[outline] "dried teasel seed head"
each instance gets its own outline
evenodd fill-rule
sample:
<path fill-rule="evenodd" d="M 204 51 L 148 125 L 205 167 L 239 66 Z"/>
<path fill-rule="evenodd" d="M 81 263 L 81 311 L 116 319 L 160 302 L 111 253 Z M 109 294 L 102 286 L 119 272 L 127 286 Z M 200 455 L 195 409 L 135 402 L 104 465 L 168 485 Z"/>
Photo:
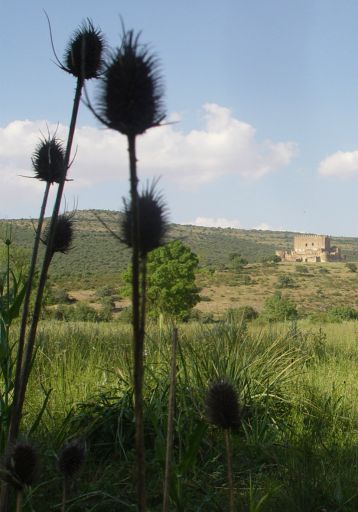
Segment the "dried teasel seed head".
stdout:
<path fill-rule="evenodd" d="M 61 183 L 65 178 L 66 173 L 65 164 L 65 151 L 62 142 L 55 137 L 50 137 L 49 137 L 40 141 L 35 150 L 32 159 L 33 170 L 37 179 L 51 183 Z"/>
<path fill-rule="evenodd" d="M 168 226 L 168 222 L 167 207 L 161 194 L 156 192 L 155 188 L 156 183 L 155 181 L 142 192 L 138 196 L 139 237 L 139 252 L 143 258 L 151 251 L 163 245 Z M 124 211 L 121 220 L 121 226 L 122 240 L 128 247 L 132 247 L 132 231 L 133 219 L 132 202 L 128 202 L 124 201 Z"/>
<path fill-rule="evenodd" d="M 157 59 L 149 53 L 147 47 L 139 44 L 139 35 L 135 36 L 133 31 L 124 32 L 121 46 L 110 58 L 105 66 L 100 93 L 98 98 L 99 116 L 107 126 L 127 136 L 135 136 L 143 133 L 148 129 L 161 123 L 165 116 L 162 99 L 163 93 L 162 79 L 159 73 L 159 68 Z"/>
<path fill-rule="evenodd" d="M 7 482 L 16 488 L 21 489 L 26 486 L 31 486 L 36 479 L 38 468 L 38 457 L 35 449 L 31 444 L 24 442 L 18 442 L 10 448 L 9 452 L 5 455 L 4 468 L 6 470 L 6 474 L 4 478 Z"/>
<path fill-rule="evenodd" d="M 77 440 L 72 440 L 72 441 L 65 443 L 61 449 L 58 456 L 58 467 L 63 476 L 67 478 L 71 478 L 79 471 L 83 464 L 85 459 L 85 446 L 81 441 Z"/>
<path fill-rule="evenodd" d="M 53 240 L 52 250 L 52 254 L 57 252 L 66 253 L 71 249 L 73 238 L 73 214 L 62 214 L 64 215 L 59 215 L 57 219 L 55 232 Z M 50 225 L 48 225 L 45 230 L 44 235 L 43 242 L 46 246 L 48 244 L 50 233 L 49 234 Z"/>
<path fill-rule="evenodd" d="M 206 405 L 206 411 L 209 422 L 223 429 L 233 429 L 238 427 L 240 423 L 240 410 L 236 392 L 233 386 L 225 380 L 219 380 L 211 384 L 207 392 L 205 401 Z"/>
<path fill-rule="evenodd" d="M 100 30 L 95 28 L 91 20 L 87 19 L 74 33 L 69 42 L 64 55 L 64 64 L 63 69 L 75 76 L 75 77 L 85 79 L 98 78 L 103 68 L 103 53 L 105 46 L 104 38 Z"/>

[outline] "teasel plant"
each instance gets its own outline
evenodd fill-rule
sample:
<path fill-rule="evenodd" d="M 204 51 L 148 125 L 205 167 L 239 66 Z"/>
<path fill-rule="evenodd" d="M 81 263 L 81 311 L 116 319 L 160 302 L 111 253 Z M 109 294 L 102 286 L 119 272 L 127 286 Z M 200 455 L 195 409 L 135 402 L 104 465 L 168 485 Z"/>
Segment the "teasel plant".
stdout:
<path fill-rule="evenodd" d="M 236 512 L 235 497 L 235 491 L 232 462 L 232 450 L 230 432 L 238 428 L 241 421 L 241 417 L 240 408 L 236 391 L 231 383 L 224 379 L 220 379 L 212 383 L 209 387 L 205 398 L 206 412 L 208 421 L 220 429 L 224 432 L 226 454 L 228 487 L 229 499 L 229 512 Z"/>
<path fill-rule="evenodd" d="M 141 478 L 137 485 L 137 497 L 139 510 L 146 510 L 145 483 L 145 451 L 143 431 L 143 409 L 142 390 L 144 374 L 144 363 L 143 359 L 145 330 L 146 310 L 147 264 L 147 257 L 150 252 L 164 243 L 168 225 L 168 210 L 162 195 L 156 191 L 156 180 L 137 195 L 137 207 L 138 223 L 137 230 L 138 236 L 137 241 L 134 235 L 133 226 L 135 222 L 135 211 L 133 198 L 129 201 L 124 201 L 124 210 L 121 219 L 121 241 L 127 245 L 134 253 L 134 244 L 138 242 L 138 279 L 139 283 L 138 290 L 138 309 L 137 313 L 138 325 L 135 324 L 134 307 L 133 303 L 134 346 L 134 378 L 135 400 L 136 440 L 137 464 L 137 478 Z M 133 280 L 134 267 L 132 263 L 132 294 L 134 285 Z"/>
<path fill-rule="evenodd" d="M 30 265 L 27 278 L 25 295 L 22 310 L 16 361 L 16 365 L 14 381 L 14 402 L 16 402 L 20 379 L 22 364 L 26 328 L 32 290 L 36 268 L 39 247 L 48 198 L 51 185 L 62 182 L 65 178 L 66 173 L 65 162 L 65 151 L 62 142 L 54 136 L 49 135 L 41 139 L 36 148 L 32 157 L 32 165 L 35 178 L 46 183 L 36 230 Z"/>
<path fill-rule="evenodd" d="M 127 31 L 123 28 L 121 46 L 111 54 L 106 62 L 95 107 L 87 97 L 87 105 L 98 120 L 108 128 L 116 130 L 127 138 L 129 159 L 130 193 L 130 232 L 127 239 L 132 250 L 132 286 L 134 377 L 136 456 L 137 505 L 140 512 L 146 511 L 145 460 L 143 417 L 144 333 L 145 311 L 145 294 L 140 292 L 140 267 L 143 263 L 143 248 L 140 237 L 140 201 L 138 193 L 138 184 L 136 142 L 137 137 L 143 134 L 149 129 L 161 125 L 165 117 L 163 102 L 163 83 L 160 73 L 158 61 L 150 52 L 146 46 L 139 43 L 139 36 L 132 30 Z M 142 286 L 146 279 L 142 277 Z"/>
<path fill-rule="evenodd" d="M 84 443 L 77 439 L 65 443 L 60 450 L 58 457 L 58 469 L 61 474 L 63 479 L 61 512 L 65 512 L 69 494 L 71 481 L 73 481 L 75 475 L 79 472 L 83 465 L 85 460 L 85 447 Z"/>
<path fill-rule="evenodd" d="M 21 512 L 22 510 L 24 492 L 26 488 L 32 486 L 36 480 L 38 473 L 39 462 L 37 452 L 31 443 L 27 442 L 17 442 L 17 443 L 9 447 L 4 457 L 4 459 L 1 465 L 1 478 L 16 491 L 16 512 Z"/>
<path fill-rule="evenodd" d="M 49 21 L 51 43 L 58 66 L 76 79 L 76 87 L 69 129 L 64 157 L 64 174 L 58 186 L 50 223 L 46 238 L 46 248 L 43 260 L 36 292 L 29 330 L 24 344 L 23 355 L 19 363 L 21 368 L 14 394 L 8 440 L 8 444 L 13 444 L 18 436 L 26 390 L 33 360 L 33 354 L 38 323 L 40 316 L 43 294 L 47 278 L 48 271 L 53 255 L 53 246 L 58 228 L 58 218 L 68 170 L 70 166 L 71 153 L 80 102 L 84 85 L 87 80 L 99 78 L 103 67 L 103 55 L 105 48 L 104 38 L 100 30 L 95 28 L 91 20 L 86 20 L 73 34 L 66 48 L 62 63 L 58 58 L 54 49 L 51 26 Z M 1 512 L 7 512 L 8 493 L 3 488 L 0 503 Z"/>

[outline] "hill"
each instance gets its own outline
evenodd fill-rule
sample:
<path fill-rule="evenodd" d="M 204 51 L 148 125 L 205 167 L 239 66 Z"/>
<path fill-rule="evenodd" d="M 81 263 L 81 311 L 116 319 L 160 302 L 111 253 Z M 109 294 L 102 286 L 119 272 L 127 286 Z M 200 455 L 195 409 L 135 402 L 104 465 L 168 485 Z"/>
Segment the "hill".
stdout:
<path fill-rule="evenodd" d="M 119 217 L 119 212 L 98 210 L 82 210 L 75 213 L 75 236 L 73 250 L 67 255 L 56 255 L 51 273 L 58 278 L 66 276 L 79 277 L 86 280 L 88 276 L 92 277 L 100 274 L 110 274 L 117 273 L 125 268 L 129 260 L 129 253 L 125 246 L 108 231 L 104 224 L 118 235 Z M 171 224 L 167 239 L 179 239 L 189 246 L 199 257 L 201 266 L 216 269 L 224 269 L 229 261 L 230 254 L 239 253 L 251 263 L 260 262 L 264 258 L 273 254 L 276 249 L 288 250 L 292 248 L 294 232 L 250 230 L 227 228 L 218 228 Z M 28 219 L 0 220 L 0 233 L 5 233 L 7 226 L 12 225 L 12 235 L 16 245 L 27 249 L 31 248 L 34 235 L 34 221 Z M 358 261 L 358 238 L 338 237 L 332 237 L 332 245 L 338 245 L 342 250 L 348 261 Z"/>
<path fill-rule="evenodd" d="M 293 284 L 282 290 L 283 294 L 293 300 L 303 312 L 308 312 L 328 309 L 333 306 L 348 304 L 358 309 L 358 273 L 350 272 L 343 263 L 304 264 L 284 263 L 277 265 L 263 265 L 262 261 L 265 257 L 273 255 L 276 249 L 292 249 L 294 232 L 248 230 L 227 228 L 212 228 L 171 224 L 167 239 L 179 239 L 189 246 L 199 256 L 201 271 L 198 276 L 198 284 L 202 290 L 201 295 L 203 300 L 198 307 L 202 312 L 219 315 L 231 307 L 250 305 L 261 311 L 266 298 L 279 288 L 280 279 L 290 277 Z M 111 211 L 86 210 L 76 212 L 75 221 L 75 235 L 73 249 L 66 255 L 56 254 L 50 272 L 50 282 L 68 291 L 81 292 L 72 296 L 95 303 L 95 291 L 104 286 L 109 285 L 116 288 L 120 286 L 120 274 L 128 265 L 130 252 L 107 228 L 118 234 L 119 220 L 119 213 Z M 4 238 L 6 230 L 11 225 L 14 245 L 29 253 L 34 235 L 34 224 L 29 218 L 15 220 L 0 221 L 0 232 Z M 340 246 L 348 261 L 358 261 L 358 238 L 332 237 L 332 244 Z M 230 268 L 229 260 L 232 253 L 239 253 L 250 262 L 245 269 L 238 273 L 233 272 Z"/>

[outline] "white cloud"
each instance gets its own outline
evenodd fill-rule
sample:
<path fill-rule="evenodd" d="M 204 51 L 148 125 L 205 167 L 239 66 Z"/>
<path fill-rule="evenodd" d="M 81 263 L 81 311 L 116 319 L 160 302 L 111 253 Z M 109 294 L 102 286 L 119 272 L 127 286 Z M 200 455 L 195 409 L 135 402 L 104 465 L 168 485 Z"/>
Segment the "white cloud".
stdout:
<path fill-rule="evenodd" d="M 354 151 L 348 152 L 339 151 L 331 155 L 330 155 L 320 162 L 319 169 L 319 174 L 326 176 L 336 176 L 340 177 L 347 178 L 358 175 L 358 150 Z"/>
<path fill-rule="evenodd" d="M 209 227 L 234 228 L 238 229 L 242 227 L 240 221 L 236 219 L 217 218 L 201 217 L 197 217 L 194 221 L 182 224 L 188 224 L 196 226 Z"/>
<path fill-rule="evenodd" d="M 143 155 L 143 169 L 149 173 L 153 171 L 188 186 L 194 186 L 210 182 L 224 175 L 239 175 L 248 178 L 257 178 L 288 165 L 298 153 L 298 146 L 292 142 L 281 142 L 275 143 L 268 139 L 261 142 L 256 142 L 256 131 L 252 126 L 233 117 L 229 109 L 215 104 L 205 104 L 203 108 L 204 128 L 200 130 L 192 130 L 188 133 L 184 133 L 178 130 L 178 126 L 168 126 L 152 130 L 147 135 L 141 139 L 139 144 Z"/>
<path fill-rule="evenodd" d="M 275 229 L 270 225 L 266 223 L 262 223 L 252 228 L 256 230 L 261 230 L 265 231 L 269 230 L 271 231 Z"/>
<path fill-rule="evenodd" d="M 181 131 L 179 123 L 169 124 L 150 130 L 142 137 L 138 137 L 138 168 L 140 177 L 158 177 L 175 182 L 182 186 L 191 188 L 214 181 L 224 175 L 235 175 L 255 179 L 288 165 L 298 152 L 297 145 L 293 142 L 274 142 L 268 139 L 261 142 L 256 140 L 256 131 L 252 126 L 233 117 L 230 110 L 216 104 L 204 104 L 203 109 L 203 127 L 185 133 Z M 0 129 L 0 185 L 8 200 L 22 200 L 31 202 L 30 195 L 36 196 L 36 203 L 43 187 L 36 180 L 23 178 L 19 175 L 31 175 L 31 156 L 42 132 L 44 134 L 57 132 L 58 138 L 65 139 L 68 127 L 53 124 L 47 125 L 45 121 L 17 120 Z M 94 187 L 99 184 L 128 178 L 128 157 L 126 139 L 116 132 L 94 127 L 84 126 L 77 129 L 73 148 L 78 148 L 77 155 L 69 174 L 72 179 L 71 190 L 76 194 L 84 187 Z M 176 121 L 180 119 L 180 115 L 175 113 L 169 118 Z M 6 199 L 1 206 L 6 207 Z"/>

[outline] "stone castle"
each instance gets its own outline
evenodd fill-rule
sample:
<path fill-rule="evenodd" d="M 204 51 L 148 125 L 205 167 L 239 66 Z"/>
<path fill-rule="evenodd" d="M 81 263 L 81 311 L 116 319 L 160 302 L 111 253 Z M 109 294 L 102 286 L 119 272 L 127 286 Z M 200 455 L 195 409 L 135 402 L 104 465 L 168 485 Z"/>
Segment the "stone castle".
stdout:
<path fill-rule="evenodd" d="M 341 261 L 345 258 L 342 257 L 340 248 L 330 245 L 331 240 L 329 236 L 321 235 L 296 235 L 294 238 L 294 249 L 290 251 L 276 251 L 276 255 L 280 257 L 283 261 L 306 262 L 324 262 Z"/>

